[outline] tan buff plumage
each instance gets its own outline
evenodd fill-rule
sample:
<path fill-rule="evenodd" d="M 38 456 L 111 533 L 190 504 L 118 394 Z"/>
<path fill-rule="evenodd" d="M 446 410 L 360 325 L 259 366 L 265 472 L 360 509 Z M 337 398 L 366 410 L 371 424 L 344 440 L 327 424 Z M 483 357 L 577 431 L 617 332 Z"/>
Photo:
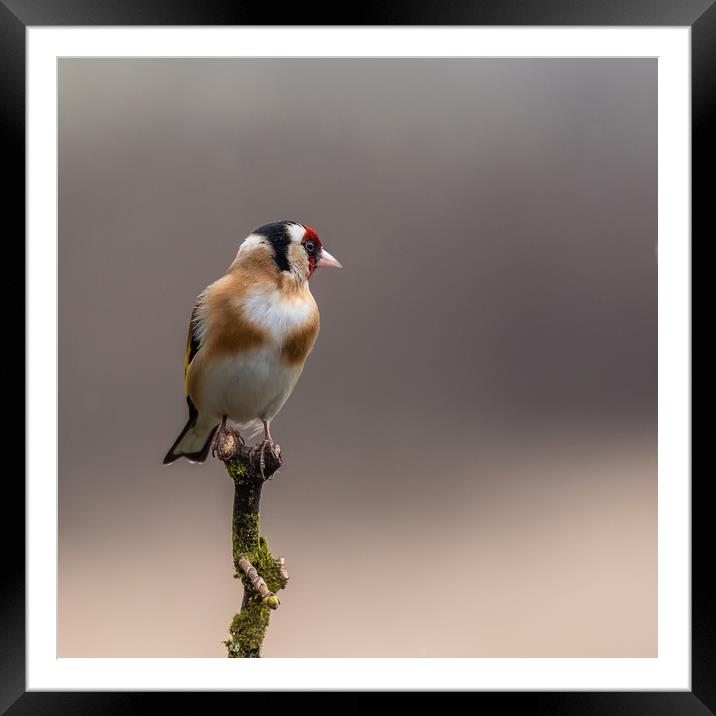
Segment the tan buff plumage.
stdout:
<path fill-rule="evenodd" d="M 285 339 L 281 347 L 281 357 L 288 363 L 293 365 L 298 364 L 302 365 L 311 351 L 314 345 L 318 335 L 320 327 L 320 322 L 318 312 L 310 319 L 302 326 L 289 333 Z"/>

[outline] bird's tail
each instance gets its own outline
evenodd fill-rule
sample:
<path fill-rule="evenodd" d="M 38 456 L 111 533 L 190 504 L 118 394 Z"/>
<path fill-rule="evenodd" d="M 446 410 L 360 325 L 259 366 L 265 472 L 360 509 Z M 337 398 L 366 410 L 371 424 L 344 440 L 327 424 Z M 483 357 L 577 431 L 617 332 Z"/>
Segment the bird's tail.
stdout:
<path fill-rule="evenodd" d="M 186 399 L 189 405 L 190 416 L 188 421 L 181 433 L 164 458 L 163 464 L 170 464 L 182 456 L 191 462 L 205 462 L 212 439 L 219 424 L 212 420 L 208 420 L 199 415 L 197 410 L 189 398 Z"/>

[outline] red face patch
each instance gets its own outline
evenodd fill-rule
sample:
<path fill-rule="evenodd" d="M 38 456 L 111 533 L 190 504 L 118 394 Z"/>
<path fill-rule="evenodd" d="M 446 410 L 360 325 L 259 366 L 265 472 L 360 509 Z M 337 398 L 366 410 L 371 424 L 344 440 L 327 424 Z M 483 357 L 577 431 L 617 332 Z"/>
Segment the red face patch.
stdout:
<path fill-rule="evenodd" d="M 316 232 L 310 227 L 306 227 L 305 233 L 301 243 L 308 256 L 309 266 L 308 279 L 310 279 L 319 261 L 322 248 L 321 242 Z"/>

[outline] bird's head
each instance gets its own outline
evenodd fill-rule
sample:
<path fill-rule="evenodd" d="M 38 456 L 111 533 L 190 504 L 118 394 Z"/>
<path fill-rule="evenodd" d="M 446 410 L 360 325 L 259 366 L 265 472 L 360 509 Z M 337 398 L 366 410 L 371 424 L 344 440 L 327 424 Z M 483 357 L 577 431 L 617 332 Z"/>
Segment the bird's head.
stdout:
<path fill-rule="evenodd" d="M 300 282 L 308 281 L 317 268 L 331 267 L 340 268 L 341 264 L 324 248 L 320 239 L 312 227 L 292 221 L 281 221 L 263 225 L 245 239 L 239 250 L 236 260 L 255 258 L 259 260 L 268 256 L 274 262 L 275 270 L 288 273 Z"/>

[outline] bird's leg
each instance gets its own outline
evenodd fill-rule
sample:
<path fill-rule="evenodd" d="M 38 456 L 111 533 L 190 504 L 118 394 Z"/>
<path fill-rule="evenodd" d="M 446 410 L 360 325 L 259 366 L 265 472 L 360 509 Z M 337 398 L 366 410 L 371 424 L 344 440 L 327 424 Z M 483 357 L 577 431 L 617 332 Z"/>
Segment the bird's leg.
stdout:
<path fill-rule="evenodd" d="M 264 430 L 264 440 L 256 446 L 259 456 L 259 467 L 262 478 L 267 479 L 267 463 L 271 467 L 269 477 L 281 465 L 280 447 L 274 442 L 270 433 L 270 420 L 262 419 Z"/>
<path fill-rule="evenodd" d="M 227 425 L 227 416 L 224 415 L 220 425 L 216 431 L 212 444 L 211 452 L 213 457 L 219 457 L 219 459 L 225 462 L 233 457 L 240 446 L 245 444 L 244 440 L 237 430 Z"/>
<path fill-rule="evenodd" d="M 220 425 L 216 431 L 213 439 L 211 449 L 211 453 L 212 457 L 216 457 L 218 452 L 220 452 L 223 445 L 225 435 L 226 427 L 226 422 L 228 416 L 224 415 Z"/>

